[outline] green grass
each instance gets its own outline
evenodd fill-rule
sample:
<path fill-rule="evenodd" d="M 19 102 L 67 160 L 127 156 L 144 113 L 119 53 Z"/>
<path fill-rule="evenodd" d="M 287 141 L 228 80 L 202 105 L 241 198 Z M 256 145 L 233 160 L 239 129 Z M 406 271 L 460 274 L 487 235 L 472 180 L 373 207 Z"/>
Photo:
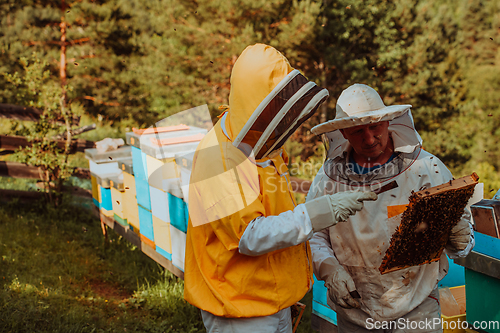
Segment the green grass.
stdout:
<path fill-rule="evenodd" d="M 12 203 L 0 207 L 0 332 L 197 332 L 205 332 L 198 310 L 183 300 L 183 282 L 164 269 L 134 246 L 110 230 L 109 244 L 105 245 L 99 221 L 92 218 L 87 210 L 74 206 L 64 205 L 56 210 L 37 203 L 30 205 Z M 314 332 L 310 329 L 311 293 L 302 300 L 308 305 L 300 326 L 299 332 Z"/>
<path fill-rule="evenodd" d="M 183 301 L 183 282 L 165 270 L 129 243 L 110 231 L 110 244 L 105 247 L 99 222 L 91 218 L 88 211 L 74 207 L 64 207 L 57 210 L 43 208 L 36 204 L 28 208 L 16 204 L 0 207 L 0 285 L 0 332 L 203 332 L 198 310 Z"/>
<path fill-rule="evenodd" d="M 37 181 L 38 180 L 32 179 L 17 178 L 5 177 L 1 177 L 0 175 L 0 189 L 11 190 L 35 191 L 38 189 L 36 185 Z"/>

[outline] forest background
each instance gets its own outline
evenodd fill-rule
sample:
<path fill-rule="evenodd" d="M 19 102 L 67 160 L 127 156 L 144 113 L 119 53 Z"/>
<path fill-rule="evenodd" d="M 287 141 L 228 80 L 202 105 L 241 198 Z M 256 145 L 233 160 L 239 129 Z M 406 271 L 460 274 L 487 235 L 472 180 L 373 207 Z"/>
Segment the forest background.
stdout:
<path fill-rule="evenodd" d="M 214 123 L 220 113 L 219 105 L 228 103 L 231 67 L 245 47 L 258 42 L 272 45 L 285 54 L 292 66 L 299 69 L 310 79 L 329 90 L 331 96 L 314 118 L 301 127 L 287 144 L 293 163 L 321 165 L 321 142 L 308 130 L 319 122 L 334 118 L 336 98 L 352 83 L 365 83 L 378 90 L 386 104 L 411 104 L 416 126 L 423 139 L 425 149 L 436 155 L 459 177 L 476 171 L 485 185 L 485 196 L 490 198 L 500 187 L 500 50 L 500 0 L 125 0 L 0 0 L 0 103 L 34 107 L 42 110 L 45 117 L 41 122 L 14 122 L 0 118 L 0 134 L 38 135 L 57 131 L 51 114 L 63 115 L 68 126 L 68 115 L 80 115 L 80 126 L 96 123 L 98 129 L 76 136 L 96 141 L 108 137 L 122 137 L 134 127 L 145 128 L 177 112 L 207 103 Z M 101 227 L 87 213 L 65 205 L 57 211 L 44 206 L 15 204 L 0 208 L 0 275 L 4 285 L 0 290 L 0 331 L 25 332 L 203 332 L 203 325 L 196 309 L 183 301 L 183 284 L 127 242 L 112 233 L 110 242 L 103 245 Z M 308 307 L 298 332 L 310 332 L 311 293 L 304 298 Z M 79 153 L 71 156 L 72 166 L 87 167 L 87 160 Z M 313 179 L 315 169 L 298 168 L 295 175 L 307 179 Z M 66 49 L 64 64 L 66 68 L 64 82 L 60 71 L 63 45 Z M 0 151 L 0 160 L 15 158 L 10 152 Z M 11 178 L 1 178 L 0 187 L 10 187 Z M 55 159 L 41 161 L 49 165 Z"/>
<path fill-rule="evenodd" d="M 500 133 L 500 0 L 251 0 L 57 0 L 2 0 L 0 7 L 0 82 L 0 103 L 26 105 L 26 98 L 5 74 L 24 73 L 22 57 L 46 61 L 50 74 L 44 84 L 59 82 L 61 22 L 65 22 L 67 46 L 67 100 L 87 119 L 110 125 L 115 136 L 122 136 L 133 127 L 147 127 L 173 113 L 207 103 L 215 123 L 220 104 L 227 104 L 230 84 L 230 71 L 237 57 L 246 46 L 259 42 L 274 46 L 311 80 L 330 91 L 330 98 L 314 119 L 307 123 L 292 138 L 291 155 L 304 161 L 316 154 L 320 140 L 308 130 L 321 121 L 334 118 L 336 99 L 345 88 L 354 83 L 365 83 L 377 89 L 387 104 L 411 104 L 417 129 L 423 138 L 424 148 L 439 157 L 457 177 L 476 170 L 485 184 L 485 193 L 500 188 L 500 151 L 497 144 Z"/>

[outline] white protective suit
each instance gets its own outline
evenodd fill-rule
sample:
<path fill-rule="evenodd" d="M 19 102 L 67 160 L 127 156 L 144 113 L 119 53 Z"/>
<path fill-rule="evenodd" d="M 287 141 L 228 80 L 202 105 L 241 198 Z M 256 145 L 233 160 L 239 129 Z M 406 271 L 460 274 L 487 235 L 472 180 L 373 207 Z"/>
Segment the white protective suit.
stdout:
<path fill-rule="evenodd" d="M 437 286 L 438 281 L 446 275 L 448 270 L 448 262 L 444 253 L 439 261 L 426 265 L 416 266 L 382 275 L 378 270 L 390 242 L 391 237 L 399 224 L 402 214 L 388 218 L 388 206 L 407 205 L 410 192 L 442 184 L 452 179 L 452 174 L 439 159 L 421 148 L 421 138 L 415 130 L 410 110 L 401 116 L 390 121 L 389 130 L 397 156 L 381 168 L 364 175 L 355 174 L 348 166 L 350 146 L 338 130 L 326 134 L 332 142 L 338 143 L 329 150 L 327 160 L 314 180 L 306 201 L 328 194 L 367 187 L 374 190 L 395 180 L 399 186 L 378 195 L 378 200 L 373 202 L 365 202 L 365 209 L 350 217 L 347 223 L 338 224 L 335 228 L 329 228 L 315 234 L 310 242 L 313 255 L 313 266 L 316 277 L 326 276 L 320 271 L 321 263 L 327 259 L 339 264 L 350 274 L 361 297 L 357 300 L 360 304 L 360 309 L 346 309 L 336 305 L 328 298 L 328 303 L 344 321 L 347 320 L 365 328 L 367 320 L 386 321 L 403 317 L 425 301 Z M 454 253 L 444 249 L 450 258 L 462 257 L 469 253 L 474 244 L 472 236 L 471 240 L 465 250 Z M 462 217 L 470 223 L 470 214 L 467 210 Z"/>

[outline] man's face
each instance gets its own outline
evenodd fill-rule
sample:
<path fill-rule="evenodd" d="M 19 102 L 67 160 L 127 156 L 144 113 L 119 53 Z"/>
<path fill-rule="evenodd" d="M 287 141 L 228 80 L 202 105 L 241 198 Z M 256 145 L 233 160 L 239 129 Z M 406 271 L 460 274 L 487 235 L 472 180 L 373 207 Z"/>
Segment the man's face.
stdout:
<path fill-rule="evenodd" d="M 356 153 L 361 157 L 365 159 L 374 161 L 386 152 L 390 138 L 388 129 L 389 125 L 389 121 L 385 121 L 367 125 L 362 125 L 341 130 L 344 138 L 348 140 Z"/>

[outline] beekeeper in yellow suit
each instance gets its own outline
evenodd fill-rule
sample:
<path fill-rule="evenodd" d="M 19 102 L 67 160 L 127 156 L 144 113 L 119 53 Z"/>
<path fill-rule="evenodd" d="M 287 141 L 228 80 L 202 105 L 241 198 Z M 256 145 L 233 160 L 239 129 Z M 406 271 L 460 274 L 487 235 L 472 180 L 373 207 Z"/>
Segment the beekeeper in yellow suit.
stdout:
<path fill-rule="evenodd" d="M 274 48 L 259 43 L 245 49 L 234 65 L 231 76 L 231 89 L 229 99 L 229 111 L 225 112 L 197 148 L 194 158 L 189 191 L 189 220 L 186 249 L 184 298 L 200 309 L 207 332 L 292 332 L 290 306 L 300 300 L 312 286 L 312 259 L 308 241 L 314 233 L 344 220 L 363 208 L 363 200 L 376 200 L 376 195 L 371 192 L 348 192 L 322 197 L 307 204 L 296 204 L 291 189 L 287 166 L 288 157 L 282 145 L 293 132 L 316 111 L 320 104 L 328 98 L 328 92 L 309 81 L 289 64 L 286 58 Z"/>

